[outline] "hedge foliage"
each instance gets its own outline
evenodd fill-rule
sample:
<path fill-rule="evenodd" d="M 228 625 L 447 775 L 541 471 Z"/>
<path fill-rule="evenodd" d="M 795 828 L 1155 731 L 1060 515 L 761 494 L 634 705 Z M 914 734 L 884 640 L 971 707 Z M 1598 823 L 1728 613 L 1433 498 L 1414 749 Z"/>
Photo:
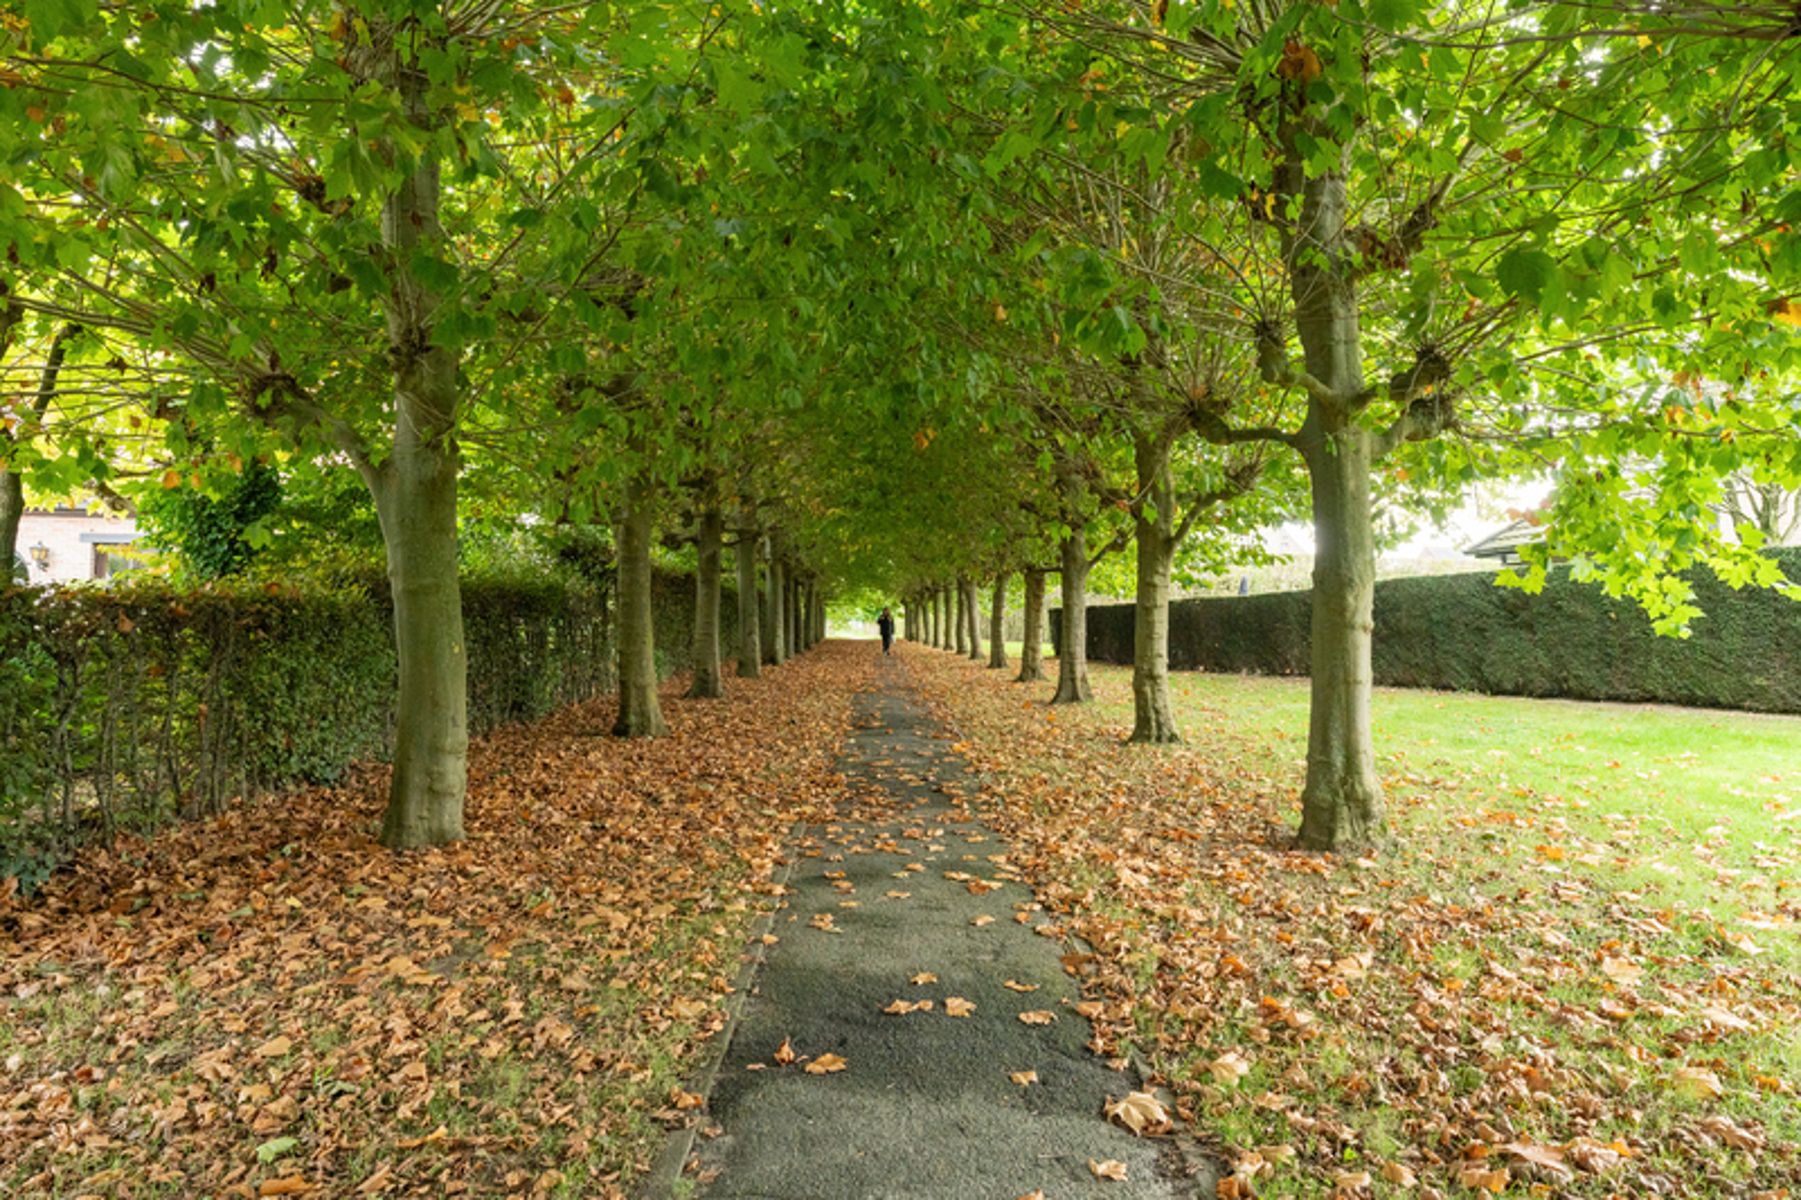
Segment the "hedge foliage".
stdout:
<path fill-rule="evenodd" d="M 1801 714 L 1801 607 L 1794 595 L 1757 587 L 1734 591 L 1703 571 L 1690 578 L 1705 616 L 1694 621 L 1690 638 L 1658 637 L 1642 611 L 1558 570 L 1537 597 L 1497 585 L 1488 572 L 1380 581 L 1375 588 L 1373 667 L 1378 684 L 1544 697 L 1663 703 Z M 1170 657 L 1173 668 L 1304 676 L 1309 670 L 1311 592 L 1182 600 L 1171 605 Z M 1118 603 L 1089 609 L 1089 656 L 1096 661 L 1132 662 L 1134 606 Z M 1776 551 L 1786 576 L 1801 582 L 1801 548 Z"/>
<path fill-rule="evenodd" d="M 76 845 L 89 838 L 215 812 L 234 799 L 339 779 L 353 762 L 384 759 L 390 748 L 396 669 L 386 582 L 379 576 L 354 583 L 298 586 L 225 581 L 190 590 L 134 579 L 109 588 L 0 589 L 0 881 L 11 875 L 30 888 Z M 463 589 L 472 735 L 611 690 L 615 683 L 611 608 L 606 590 L 557 576 L 526 579 L 465 579 Z M 654 590 L 659 666 L 665 675 L 689 666 L 693 603 L 692 579 L 663 575 Z M 728 591 L 722 603 L 724 654 L 735 652 L 735 597 Z"/>

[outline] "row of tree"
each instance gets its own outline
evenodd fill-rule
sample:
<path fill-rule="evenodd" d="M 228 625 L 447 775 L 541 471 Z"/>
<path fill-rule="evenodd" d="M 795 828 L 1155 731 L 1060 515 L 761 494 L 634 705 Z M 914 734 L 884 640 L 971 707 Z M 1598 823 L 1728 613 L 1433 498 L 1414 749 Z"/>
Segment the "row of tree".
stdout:
<path fill-rule="evenodd" d="M 1792 167 L 1801 54 L 1790 6 L 1392 0 L 1106 0 L 1063 6 L 942 0 L 916 4 L 301 0 L 194 7 L 179 0 L 45 0 L 0 23 L 0 396 L 0 519 L 36 495 L 219 489 L 259 462 L 294 480 L 355 478 L 377 519 L 393 592 L 402 675 L 389 844 L 458 837 L 464 772 L 458 542 L 479 522 L 602 530 L 619 591 L 622 732 L 658 730 L 646 594 L 653 547 L 693 544 L 706 614 L 730 539 L 746 596 L 760 556 L 771 626 L 751 664 L 818 631 L 822 596 L 906 595 L 909 615 L 980 641 L 973 582 L 1024 572 L 1029 617 L 1052 571 L 1063 590 L 1058 701 L 1086 699 L 1083 616 L 1088 575 L 1136 547 L 1138 739 L 1174 738 L 1167 692 L 1167 597 L 1181 576 L 1261 553 L 1258 529 L 1305 512 L 1316 530 L 1313 691 L 1302 842 L 1337 848 L 1384 835 L 1368 715 L 1371 581 L 1382 506 L 1431 511 L 1474 480 L 1532 472 L 1560 482 L 1543 558 L 1562 554 L 1678 631 L 1695 611 L 1675 573 L 1700 562 L 1739 582 L 1774 583 L 1769 562 L 1708 530 L 1707 509 L 1734 472 L 1774 487 L 1801 485 L 1796 379 L 1801 196 Z M 701 648 L 697 690 L 717 687 L 717 653 Z M 950 585 L 963 621 L 924 597 Z"/>

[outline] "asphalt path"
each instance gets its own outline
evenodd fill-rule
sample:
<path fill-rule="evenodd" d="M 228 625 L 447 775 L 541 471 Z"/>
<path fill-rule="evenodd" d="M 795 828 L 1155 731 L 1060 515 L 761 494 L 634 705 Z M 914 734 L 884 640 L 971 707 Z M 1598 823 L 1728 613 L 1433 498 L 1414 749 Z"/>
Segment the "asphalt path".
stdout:
<path fill-rule="evenodd" d="M 790 880 L 790 892 L 720 1068 L 687 1177 L 705 1200 L 1014 1200 L 1041 1191 L 1046 1200 L 1148 1200 L 1195 1195 L 1168 1143 L 1134 1135 L 1104 1119 L 1103 1105 L 1138 1088 L 1131 1074 L 1086 1048 L 1093 1031 L 1072 1007 L 1081 997 L 1060 959 L 1070 947 L 1033 931 L 1046 920 L 1006 859 L 1007 846 L 957 802 L 973 786 L 947 735 L 910 695 L 899 657 L 883 660 L 877 691 L 861 696 L 839 766 L 846 780 L 845 822 L 811 830 Z M 1098 1179 L 1091 1164 L 1124 1164 L 1124 1181 Z M 883 1011 L 896 1002 L 932 1004 L 901 1015 Z M 1021 1013 L 1051 1014 L 1047 1024 L 1021 1021 Z"/>

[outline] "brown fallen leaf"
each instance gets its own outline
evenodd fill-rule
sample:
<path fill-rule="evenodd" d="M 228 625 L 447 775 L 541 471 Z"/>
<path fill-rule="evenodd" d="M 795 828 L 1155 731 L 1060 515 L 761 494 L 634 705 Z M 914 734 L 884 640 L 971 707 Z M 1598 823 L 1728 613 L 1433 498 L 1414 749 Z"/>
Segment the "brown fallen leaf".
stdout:
<path fill-rule="evenodd" d="M 289 1053 L 292 1047 L 291 1039 L 283 1034 L 270 1039 L 257 1047 L 255 1053 L 257 1057 L 267 1059 L 279 1058 Z"/>
<path fill-rule="evenodd" d="M 1644 976 L 1643 968 L 1627 959 L 1604 955 L 1601 961 L 1601 972 L 1610 979 L 1623 984 L 1632 984 L 1637 982 Z"/>
<path fill-rule="evenodd" d="M 1251 1063 L 1235 1049 L 1221 1055 L 1208 1064 L 1208 1070 L 1219 1085 L 1225 1087 L 1233 1086 L 1249 1072 Z"/>
<path fill-rule="evenodd" d="M 1340 1191 L 1359 1191 L 1369 1188 L 1372 1182 L 1372 1177 L 1368 1171 L 1337 1171 L 1333 1173 L 1333 1182 Z"/>
<path fill-rule="evenodd" d="M 921 972 L 910 977 L 909 982 L 916 986 L 922 986 L 937 982 L 938 978 L 935 973 L 927 972 Z"/>
<path fill-rule="evenodd" d="M 783 1041 L 773 1054 L 773 1060 L 780 1065 L 790 1065 L 796 1061 L 797 1056 L 791 1044 L 791 1040 L 785 1037 Z"/>
<path fill-rule="evenodd" d="M 968 1017 L 976 1008 L 974 1003 L 962 997 L 952 996 L 945 998 L 944 1005 L 946 1015 L 952 1017 Z"/>
<path fill-rule="evenodd" d="M 818 1056 L 803 1067 L 805 1072 L 812 1075 L 822 1075 L 844 1071 L 847 1067 L 847 1061 L 842 1057 L 833 1053 L 827 1053 Z"/>
<path fill-rule="evenodd" d="M 995 919 L 992 915 L 982 914 L 974 917 L 970 921 L 970 925 L 980 928 L 994 923 Z"/>
<path fill-rule="evenodd" d="M 1009 1072 L 1010 1082 L 1023 1087 L 1038 1082 L 1039 1078 L 1035 1069 Z"/>
<path fill-rule="evenodd" d="M 1023 1194 L 1015 1199 L 1017 1200 L 1047 1200 L 1046 1194 L 1040 1189 L 1034 1189 L 1032 1192 Z"/>
<path fill-rule="evenodd" d="M 1561 1148 L 1542 1144 L 1517 1142 L 1504 1143 L 1500 1149 L 1512 1159 L 1516 1165 L 1526 1165 L 1530 1173 L 1549 1177 L 1555 1180 L 1567 1180 L 1575 1174 L 1566 1161 L 1566 1152 Z"/>
<path fill-rule="evenodd" d="M 1703 1067 L 1682 1066 L 1675 1071 L 1672 1078 L 1673 1086 L 1679 1091 L 1696 1099 L 1714 1099 L 1724 1095 L 1724 1085 L 1716 1073 Z"/>
<path fill-rule="evenodd" d="M 1019 1013 L 1018 1018 L 1021 1022 L 1031 1025 L 1043 1026 L 1052 1023 L 1056 1018 L 1056 1013 L 1046 1010 L 1032 1010 Z"/>
<path fill-rule="evenodd" d="M 1101 1016 L 1105 1007 L 1101 1001 L 1089 1000 L 1076 1003 L 1072 1007 L 1077 1014 L 1085 1018 L 1092 1020 Z"/>
<path fill-rule="evenodd" d="M 1038 990 L 1041 985 L 1021 983 L 1012 979 L 1003 982 L 1003 987 L 1018 993 L 1029 993 Z"/>
<path fill-rule="evenodd" d="M 886 1014 L 895 1015 L 904 1015 L 918 1011 L 929 1010 L 932 1006 L 932 1000 L 911 1001 L 897 999 L 881 1010 Z"/>
<path fill-rule="evenodd" d="M 1755 1151 L 1763 1148 L 1766 1140 L 1762 1134 L 1739 1125 L 1730 1117 L 1725 1115 L 1711 1115 L 1698 1122 L 1697 1128 L 1702 1132 L 1722 1142 L 1731 1148 L 1748 1151 Z"/>
<path fill-rule="evenodd" d="M 1099 1161 L 1090 1158 L 1087 1163 L 1092 1174 L 1098 1179 L 1110 1181 L 1123 1182 L 1128 1179 L 1127 1164 L 1121 1161 L 1112 1159 Z"/>
<path fill-rule="evenodd" d="M 1403 1188 L 1411 1188 L 1417 1184 L 1417 1178 L 1414 1172 L 1402 1163 L 1388 1162 L 1381 1165 L 1381 1174 L 1385 1181 Z"/>
<path fill-rule="evenodd" d="M 259 1197 L 272 1197 L 302 1195 L 315 1189 L 303 1176 L 296 1175 L 262 1181 L 258 1188 L 257 1193 Z"/>
<path fill-rule="evenodd" d="M 1123 1100 L 1114 1101 L 1109 1097 L 1104 1106 L 1106 1117 L 1127 1128 L 1137 1136 L 1154 1136 L 1166 1133 L 1173 1127 L 1167 1108 L 1152 1094 L 1141 1090 L 1129 1093 Z"/>
<path fill-rule="evenodd" d="M 1460 1170 L 1458 1178 L 1462 1185 L 1473 1190 L 1485 1190 L 1496 1194 L 1505 1190 L 1511 1179 L 1511 1174 L 1506 1168 L 1490 1169 L 1479 1167 L 1467 1167 Z"/>

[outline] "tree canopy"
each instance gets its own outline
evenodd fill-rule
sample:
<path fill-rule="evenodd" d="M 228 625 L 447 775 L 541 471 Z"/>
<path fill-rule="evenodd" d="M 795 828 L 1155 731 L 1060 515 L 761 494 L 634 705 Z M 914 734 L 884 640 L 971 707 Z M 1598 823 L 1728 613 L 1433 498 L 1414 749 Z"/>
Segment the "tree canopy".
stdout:
<path fill-rule="evenodd" d="M 1085 3 L 542 3 L 460 0 L 30 1 L 0 16 L 0 518 L 8 540 L 26 496 L 199 494 L 181 520 L 216 523 L 268 471 L 298 496 L 361 491 L 378 520 L 394 595 L 401 678 L 390 845 L 460 837 L 465 731 L 457 543 L 474 525 L 602 530 L 621 578 L 639 581 L 654 541 L 694 542 L 716 585 L 724 547 L 813 623 L 822 595 L 883 594 L 919 611 L 972 580 L 1059 575 L 1066 633 L 1058 700 L 1084 699 L 1081 614 L 1089 568 L 1111 560 L 1138 595 L 1138 741 L 1177 739 L 1167 700 L 1167 607 L 1173 572 L 1258 553 L 1257 530 L 1306 512 L 1314 525 L 1313 698 L 1302 842 L 1339 848 L 1385 835 L 1369 735 L 1369 632 L 1377 499 L 1430 508 L 1483 479 L 1554 478 L 1546 539 L 1512 583 L 1536 588 L 1553 557 L 1642 606 L 1672 635 L 1700 614 L 1680 573 L 1703 565 L 1736 585 L 1780 582 L 1755 520 L 1724 536 L 1715 508 L 1801 487 L 1800 45 L 1793 6 L 1526 0 L 1095 0 Z M 211 536 L 226 570 L 264 535 L 258 513 Z M 655 690 L 637 676 L 620 732 L 655 734 Z"/>

